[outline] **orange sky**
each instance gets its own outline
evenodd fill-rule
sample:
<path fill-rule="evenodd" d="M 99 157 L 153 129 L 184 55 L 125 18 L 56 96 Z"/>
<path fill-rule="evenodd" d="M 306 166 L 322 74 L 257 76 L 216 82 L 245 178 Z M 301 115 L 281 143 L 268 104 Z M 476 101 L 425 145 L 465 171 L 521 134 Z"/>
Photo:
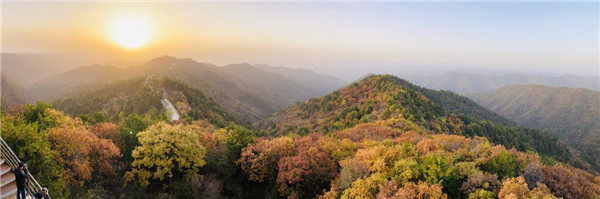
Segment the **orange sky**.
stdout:
<path fill-rule="evenodd" d="M 87 57 L 94 61 L 123 60 L 140 61 L 167 54 L 178 57 L 190 57 L 202 62 L 224 64 L 244 62 L 301 67 L 329 73 L 341 70 L 388 70 L 383 72 L 413 68 L 456 70 L 463 69 L 490 70 L 538 71 L 545 73 L 598 74 L 598 3 L 423 3 L 143 3 L 3 3 L 2 19 L 2 52 L 64 53 Z M 110 36 L 111 26 L 126 17 L 140 18 L 147 22 L 152 36 L 148 44 L 137 49 L 127 49 L 117 43 Z"/>

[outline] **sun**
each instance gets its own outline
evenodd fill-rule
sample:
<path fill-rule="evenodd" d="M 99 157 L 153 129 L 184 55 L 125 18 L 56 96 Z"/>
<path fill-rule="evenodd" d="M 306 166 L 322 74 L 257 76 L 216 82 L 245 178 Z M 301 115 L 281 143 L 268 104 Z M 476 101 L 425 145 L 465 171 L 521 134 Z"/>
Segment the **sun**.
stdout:
<path fill-rule="evenodd" d="M 135 49 L 141 47 L 149 42 L 151 37 L 149 28 L 147 24 L 143 20 L 135 18 L 124 18 L 115 21 L 111 29 L 111 36 L 113 40 L 122 46 L 129 49 Z"/>

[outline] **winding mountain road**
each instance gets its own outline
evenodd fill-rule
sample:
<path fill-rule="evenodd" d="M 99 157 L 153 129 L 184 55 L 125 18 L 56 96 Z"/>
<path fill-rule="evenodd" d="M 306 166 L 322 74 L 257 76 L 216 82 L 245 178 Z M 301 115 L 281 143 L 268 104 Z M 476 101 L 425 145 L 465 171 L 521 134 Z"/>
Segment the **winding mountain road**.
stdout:
<path fill-rule="evenodd" d="M 170 117 L 171 121 L 179 120 L 180 116 L 176 109 L 174 107 L 167 99 L 163 98 L 161 101 L 163 106 L 167 111 L 167 115 L 171 114 Z"/>
<path fill-rule="evenodd" d="M 180 116 L 178 112 L 174 106 L 173 107 L 172 103 L 165 98 L 163 93 L 163 98 L 161 101 L 162 104 L 165 109 L 168 116 L 170 116 L 170 120 L 173 121 L 179 120 L 180 118 Z M 147 77 L 144 83 L 146 86 L 149 80 L 149 79 L 153 77 L 153 74 L 151 74 L 151 75 Z M 154 90 L 150 85 L 149 87 L 153 90 Z"/>

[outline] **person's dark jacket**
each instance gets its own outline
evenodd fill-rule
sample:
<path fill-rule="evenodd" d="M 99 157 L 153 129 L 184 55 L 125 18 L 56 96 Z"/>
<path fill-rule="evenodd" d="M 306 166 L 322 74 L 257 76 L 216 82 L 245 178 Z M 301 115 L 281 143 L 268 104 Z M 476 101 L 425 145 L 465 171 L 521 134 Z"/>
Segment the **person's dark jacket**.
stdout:
<path fill-rule="evenodd" d="M 28 176 L 28 172 L 25 168 L 25 170 L 18 169 L 15 171 L 15 175 L 17 187 L 19 189 L 24 189 L 26 186 Z"/>

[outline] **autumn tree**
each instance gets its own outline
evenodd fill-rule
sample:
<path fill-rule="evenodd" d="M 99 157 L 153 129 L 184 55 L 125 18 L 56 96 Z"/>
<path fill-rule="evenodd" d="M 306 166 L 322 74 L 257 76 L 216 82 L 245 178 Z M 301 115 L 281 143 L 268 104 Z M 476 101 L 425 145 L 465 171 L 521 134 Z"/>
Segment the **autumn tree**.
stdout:
<path fill-rule="evenodd" d="M 337 166 L 330 156 L 321 149 L 317 141 L 320 135 L 315 134 L 299 139 L 295 141 L 295 145 L 298 147 L 296 155 L 291 157 L 285 157 L 280 160 L 278 164 L 279 169 L 277 179 L 277 183 L 280 193 L 285 194 L 294 195 L 300 198 L 311 197 L 321 193 L 322 190 L 326 189 L 330 182 L 337 175 Z"/>
<path fill-rule="evenodd" d="M 175 180 L 195 176 L 201 167 L 206 164 L 204 158 L 206 154 L 206 149 L 201 142 L 202 134 L 196 126 L 179 124 L 173 126 L 164 122 L 160 122 L 151 126 L 146 130 L 137 134 L 140 145 L 134 149 L 131 156 L 135 159 L 131 164 L 132 169 L 125 174 L 125 178 L 127 182 L 135 182 L 145 187 L 151 185 L 155 188 L 162 190 L 166 188 L 172 190 L 172 184 Z"/>
<path fill-rule="evenodd" d="M 501 188 L 501 184 L 496 174 L 489 174 L 479 173 L 467 179 L 462 185 L 460 189 L 464 196 L 469 196 L 469 198 L 471 193 L 480 192 L 475 195 L 484 195 L 486 194 L 479 190 L 483 190 L 488 191 L 495 194 L 497 194 Z"/>
<path fill-rule="evenodd" d="M 104 176 L 109 176 L 114 174 L 113 165 L 121 155 L 118 148 L 113 144 L 111 140 L 98 138 L 92 133 L 81 127 L 63 127 L 59 128 L 52 128 L 48 133 L 48 138 L 53 149 L 60 153 L 58 160 L 64 167 L 64 178 L 67 184 L 76 188 L 83 187 L 85 183 L 91 180 L 93 176 L 100 178 Z"/>
<path fill-rule="evenodd" d="M 509 199 L 524 198 L 528 195 L 529 191 L 529 190 L 525 181 L 522 177 L 517 177 L 519 178 L 509 178 L 504 181 L 502 185 L 502 189 L 500 190 L 499 195 L 498 194 L 499 199 L 505 199 L 503 198 Z"/>
<path fill-rule="evenodd" d="M 542 166 L 540 162 L 539 161 L 535 161 L 530 163 L 524 168 L 522 176 L 523 176 L 525 180 L 528 185 L 528 188 L 531 189 L 535 188 L 538 182 L 540 182 L 544 179 L 544 175 Z"/>
<path fill-rule="evenodd" d="M 387 177 L 382 173 L 377 172 L 365 178 L 360 178 L 353 182 L 351 187 L 343 191 L 341 198 L 344 199 L 360 198 L 369 199 L 374 199 L 378 193 L 379 187 L 380 185 L 384 184 L 387 179 Z"/>
<path fill-rule="evenodd" d="M 544 179 L 542 182 L 548 186 L 556 196 L 566 198 L 564 199 L 585 198 L 596 198 L 600 197 L 600 179 L 589 174 L 586 175 L 585 173 L 579 170 L 575 169 L 569 169 L 563 166 L 559 165 L 555 165 L 551 166 L 546 166 L 543 168 L 544 174 Z"/>
<path fill-rule="evenodd" d="M 503 186 L 498 195 L 498 199 L 516 199 L 535 198 L 552 199 L 556 197 L 550 193 L 550 191 L 544 184 L 538 183 L 535 189 L 529 190 L 525 181 L 523 177 L 518 177 L 516 178 L 508 178 L 503 182 L 502 186 Z"/>
<path fill-rule="evenodd" d="M 398 187 L 397 182 L 393 180 L 384 183 L 383 185 L 380 185 L 380 191 L 377 195 L 377 199 L 388 199 L 405 198 L 426 199 L 433 198 L 440 199 L 444 199 L 448 196 L 442 192 L 442 188 L 440 184 L 433 185 L 429 185 L 426 183 L 419 181 L 418 184 L 411 182 L 405 183 L 402 187 Z"/>
<path fill-rule="evenodd" d="M 262 182 L 266 181 L 274 183 L 277 177 L 279 160 L 284 157 L 292 156 L 294 152 L 293 142 L 291 138 L 287 137 L 281 137 L 269 140 L 261 140 L 254 144 L 252 144 L 242 150 L 241 158 L 237 162 L 245 173 L 246 172 L 249 176 L 249 180 L 253 181 Z"/>
<path fill-rule="evenodd" d="M 468 197 L 470 199 L 485 199 L 496 198 L 497 194 L 496 194 L 493 192 L 483 189 L 479 189 L 474 192 L 469 194 Z"/>
<path fill-rule="evenodd" d="M 111 140 L 115 145 L 121 149 L 125 148 L 125 144 L 120 134 L 119 128 L 116 124 L 112 123 L 97 123 L 97 124 L 91 127 L 90 131 L 95 134 L 98 138 L 107 139 Z"/>
<path fill-rule="evenodd" d="M 350 187 L 352 183 L 353 182 L 358 179 L 366 177 L 369 173 L 369 169 L 365 163 L 359 160 L 353 158 L 353 159 L 346 160 L 341 162 L 342 168 L 339 175 L 339 180 L 338 178 L 337 183 L 339 187 L 339 189 L 343 190 Z"/>

